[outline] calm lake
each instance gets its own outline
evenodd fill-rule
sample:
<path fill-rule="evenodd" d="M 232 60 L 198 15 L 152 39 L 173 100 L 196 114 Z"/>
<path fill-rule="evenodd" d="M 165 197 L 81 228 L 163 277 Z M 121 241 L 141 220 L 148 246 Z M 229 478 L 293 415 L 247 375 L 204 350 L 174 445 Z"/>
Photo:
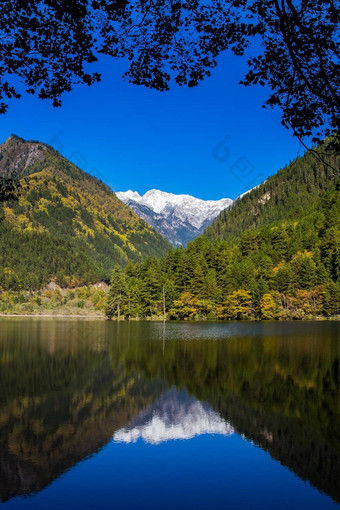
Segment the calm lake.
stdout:
<path fill-rule="evenodd" d="M 91 320 L 33 319 L 6 318 L 0 320 L 0 500 L 5 509 L 177 509 L 319 509 L 340 508 L 340 322 L 197 322 L 193 323 L 113 322 Z"/>

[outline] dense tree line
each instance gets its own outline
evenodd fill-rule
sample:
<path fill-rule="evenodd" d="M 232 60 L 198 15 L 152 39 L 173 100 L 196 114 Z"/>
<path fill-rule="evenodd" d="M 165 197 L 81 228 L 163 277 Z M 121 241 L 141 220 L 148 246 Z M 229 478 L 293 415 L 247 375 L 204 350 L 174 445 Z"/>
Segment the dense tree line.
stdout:
<path fill-rule="evenodd" d="M 227 319 L 249 319 L 258 318 L 267 319 L 306 318 L 320 315 L 331 316 L 340 314 L 340 185 L 338 184 L 323 193 L 321 198 L 297 216 L 259 228 L 246 230 L 240 235 L 227 240 L 213 241 L 205 237 L 199 237 L 185 248 L 173 249 L 163 259 L 150 258 L 139 264 L 129 263 L 124 270 L 118 266 L 113 270 L 106 311 L 108 317 L 143 317 L 163 317 L 174 319 L 216 318 Z"/>

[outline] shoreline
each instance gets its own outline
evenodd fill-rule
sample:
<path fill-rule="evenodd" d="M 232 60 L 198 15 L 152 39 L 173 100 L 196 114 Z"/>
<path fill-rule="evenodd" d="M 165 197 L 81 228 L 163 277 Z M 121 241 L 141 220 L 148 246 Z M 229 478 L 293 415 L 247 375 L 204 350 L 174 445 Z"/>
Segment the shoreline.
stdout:
<path fill-rule="evenodd" d="M 92 319 L 108 320 L 111 322 L 129 322 L 131 321 L 136 322 L 140 321 L 153 322 L 196 322 L 217 322 L 226 323 L 230 322 L 229 320 L 209 319 L 193 319 L 189 320 L 185 319 L 180 320 L 176 319 L 164 319 L 159 317 L 151 318 L 140 318 L 122 319 L 118 321 L 117 318 L 109 319 L 103 314 L 59 314 L 51 313 L 33 314 L 11 313 L 0 313 L 0 319 L 8 317 L 12 318 L 16 317 L 21 318 L 63 318 Z M 274 319 L 270 320 L 256 319 L 250 319 L 240 321 L 242 322 L 260 322 L 258 321 L 267 322 L 287 322 L 292 321 L 296 322 L 329 321 L 340 321 L 340 316 L 327 317 L 319 316 L 309 318 L 307 319 Z M 237 320 L 233 320 L 232 322 L 237 322 Z"/>
<path fill-rule="evenodd" d="M 52 314 L 54 313 L 48 314 L 44 313 L 44 314 L 8 314 L 0 313 L 0 318 L 9 317 L 35 317 L 40 318 L 38 317 L 59 318 L 87 318 L 106 319 L 105 315 L 101 315 L 79 314 Z"/>

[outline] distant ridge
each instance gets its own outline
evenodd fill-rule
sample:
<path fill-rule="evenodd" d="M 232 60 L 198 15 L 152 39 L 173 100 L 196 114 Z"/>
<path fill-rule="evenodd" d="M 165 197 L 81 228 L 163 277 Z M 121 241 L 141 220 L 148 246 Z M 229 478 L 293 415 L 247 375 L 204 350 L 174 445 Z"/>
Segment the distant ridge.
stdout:
<path fill-rule="evenodd" d="M 203 232 L 206 227 L 211 224 L 214 218 L 223 210 L 229 207 L 234 202 L 228 198 L 224 198 L 220 200 L 205 200 L 199 199 L 190 195 L 182 194 L 178 195 L 161 191 L 156 189 L 151 189 L 141 196 L 138 192 L 130 190 L 126 192 L 116 192 L 117 197 L 127 204 L 135 213 L 158 231 L 175 246 L 186 245 L 188 241 L 192 240 Z"/>

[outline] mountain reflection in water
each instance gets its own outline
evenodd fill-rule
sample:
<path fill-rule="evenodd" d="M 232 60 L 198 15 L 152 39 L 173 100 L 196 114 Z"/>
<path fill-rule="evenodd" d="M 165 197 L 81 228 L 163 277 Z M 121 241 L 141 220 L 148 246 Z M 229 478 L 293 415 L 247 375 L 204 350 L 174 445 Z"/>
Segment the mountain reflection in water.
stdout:
<path fill-rule="evenodd" d="M 108 443 L 135 443 L 140 437 L 145 443 L 159 444 L 170 439 L 187 439 L 204 434 L 230 435 L 235 432 L 270 453 L 271 457 L 336 501 L 340 501 L 340 425 L 339 421 L 340 355 L 339 327 L 338 323 L 200 323 L 190 324 L 126 323 L 120 324 L 97 321 L 66 321 L 7 319 L 0 322 L 0 499 L 6 501 L 16 496 L 37 493 L 82 460 L 96 453 Z"/>
<path fill-rule="evenodd" d="M 165 393 L 149 407 L 139 413 L 127 426 L 117 431 L 113 436 L 113 440 L 117 442 L 133 443 L 140 439 L 151 444 L 158 444 L 165 441 L 183 439 L 190 439 L 196 436 L 206 434 L 211 434 L 230 435 L 234 433 L 233 427 L 223 419 L 206 404 L 197 400 L 193 397 L 189 397 L 185 391 L 179 392 L 173 388 Z"/>

